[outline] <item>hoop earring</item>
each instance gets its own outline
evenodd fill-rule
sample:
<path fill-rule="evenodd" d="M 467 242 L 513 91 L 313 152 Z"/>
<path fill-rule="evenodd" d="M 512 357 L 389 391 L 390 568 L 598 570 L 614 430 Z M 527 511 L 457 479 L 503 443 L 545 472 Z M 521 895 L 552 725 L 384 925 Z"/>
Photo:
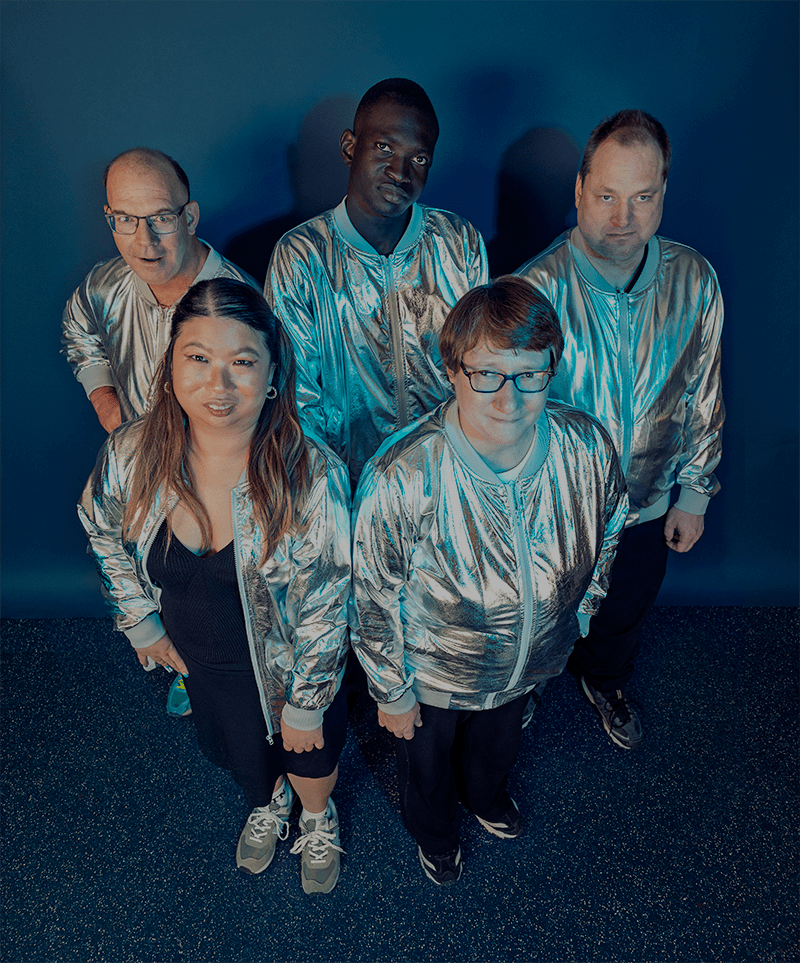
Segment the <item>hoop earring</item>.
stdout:
<path fill-rule="evenodd" d="M 163 385 L 163 391 L 168 393 L 170 389 L 170 385 L 168 381 L 165 381 Z"/>
<path fill-rule="evenodd" d="M 277 396 L 278 392 L 274 385 L 269 385 L 266 392 L 266 398 L 270 400 L 274 400 Z"/>

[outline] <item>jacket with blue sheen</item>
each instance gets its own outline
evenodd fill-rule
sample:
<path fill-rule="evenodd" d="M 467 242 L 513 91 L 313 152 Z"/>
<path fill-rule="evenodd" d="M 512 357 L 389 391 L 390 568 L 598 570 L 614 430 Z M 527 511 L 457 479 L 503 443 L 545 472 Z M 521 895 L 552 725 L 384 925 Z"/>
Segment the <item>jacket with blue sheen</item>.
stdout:
<path fill-rule="evenodd" d="M 274 249 L 264 293 L 294 344 L 297 363 L 297 396 L 302 424 L 327 442 L 349 467 L 354 485 L 364 464 L 388 435 L 416 420 L 453 394 L 439 354 L 438 337 L 448 312 L 467 291 L 489 280 L 486 253 L 480 233 L 458 215 L 413 204 L 407 229 L 390 256 L 381 255 L 353 228 L 344 202 L 286 234 Z"/>
<path fill-rule="evenodd" d="M 390 714 L 409 711 L 414 701 L 451 708 L 477 710 L 505 704 L 561 672 L 579 634 L 579 614 L 591 616 L 605 594 L 614 551 L 627 514 L 628 502 L 616 453 L 607 434 L 592 416 L 567 406 L 548 403 L 537 423 L 536 440 L 521 473 L 513 483 L 502 482 L 470 445 L 459 426 L 456 403 L 452 400 L 389 439 L 364 469 L 354 508 L 354 594 L 359 623 L 352 631 L 352 644 L 366 671 L 372 696 Z"/>
<path fill-rule="evenodd" d="M 711 496 L 720 488 L 714 473 L 720 459 L 724 415 L 720 371 L 720 344 L 723 321 L 723 303 L 715 271 L 702 256 L 687 246 L 656 236 L 651 239 L 642 273 L 629 294 L 612 286 L 597 271 L 566 231 L 546 250 L 516 271 L 551 301 L 561 321 L 565 339 L 564 354 L 549 395 L 594 414 L 613 437 L 626 478 L 631 506 L 629 525 L 662 517 L 669 507 L 669 492 L 676 482 L 681 488 L 676 507 L 694 514 L 704 515 Z"/>
<path fill-rule="evenodd" d="M 346 626 L 351 577 L 350 552 L 350 486 L 344 466 L 327 447 L 306 438 L 311 461 L 312 487 L 303 515 L 305 534 L 286 533 L 271 557 L 261 564 L 262 536 L 255 520 L 245 474 L 232 492 L 231 501 L 236 566 L 250 653 L 270 739 L 276 730 L 276 720 L 280 713 L 288 725 L 305 730 L 316 729 L 338 688 L 347 653 Z M 149 646 L 166 634 L 159 613 L 160 588 L 148 577 L 147 558 L 159 527 L 177 500 L 166 503 L 160 493 L 148 512 L 140 534 L 135 541 L 123 537 L 122 524 L 142 423 L 140 419 L 122 425 L 106 440 L 78 507 L 78 515 L 89 537 L 106 599 L 117 627 L 137 649 Z"/>

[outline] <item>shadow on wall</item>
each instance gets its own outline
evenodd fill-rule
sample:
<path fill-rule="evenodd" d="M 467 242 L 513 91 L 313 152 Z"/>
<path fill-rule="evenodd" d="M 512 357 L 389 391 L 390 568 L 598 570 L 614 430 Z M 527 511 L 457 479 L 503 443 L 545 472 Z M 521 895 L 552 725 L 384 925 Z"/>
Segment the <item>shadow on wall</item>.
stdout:
<path fill-rule="evenodd" d="M 287 161 L 293 204 L 289 212 L 258 224 L 233 237 L 222 251 L 223 255 L 263 284 L 273 248 L 283 234 L 307 220 L 337 205 L 346 194 L 349 170 L 342 160 L 339 149 L 340 134 L 352 125 L 358 102 L 354 97 L 341 96 L 322 100 L 308 112 L 301 123 L 296 143 L 287 148 Z"/>
<path fill-rule="evenodd" d="M 496 235 L 486 246 L 492 276 L 510 273 L 543 250 L 568 227 L 575 225 L 574 206 L 575 179 L 581 158 L 581 150 L 568 134 L 557 128 L 532 128 L 507 148 L 502 156 L 497 178 L 496 209 Z"/>

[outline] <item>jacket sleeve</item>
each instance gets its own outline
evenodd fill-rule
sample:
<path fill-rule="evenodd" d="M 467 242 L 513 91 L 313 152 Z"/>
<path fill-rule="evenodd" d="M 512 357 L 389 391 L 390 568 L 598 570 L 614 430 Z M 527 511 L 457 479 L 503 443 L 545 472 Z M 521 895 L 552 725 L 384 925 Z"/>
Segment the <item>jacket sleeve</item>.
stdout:
<path fill-rule="evenodd" d="M 90 294 L 93 271 L 67 302 L 62 319 L 62 352 L 66 357 L 76 378 L 83 386 L 87 396 L 98 387 L 114 385 L 110 363 L 107 357 L 93 303 Z"/>
<path fill-rule="evenodd" d="M 469 281 L 469 289 L 488 283 L 490 277 L 487 253 L 482 236 L 473 226 L 472 230 L 475 236 L 473 241 L 470 245 L 470 249 L 473 254 L 468 273 Z"/>
<path fill-rule="evenodd" d="M 125 549 L 122 534 L 122 522 L 126 503 L 124 479 L 115 447 L 115 434 L 111 435 L 101 450 L 95 468 L 84 489 L 78 508 L 79 518 L 89 538 L 91 552 L 94 556 L 104 595 L 117 629 L 124 632 L 135 649 L 145 647 L 157 641 L 166 633 L 159 615 L 159 605 L 152 592 L 152 587 L 144 582 L 133 558 Z"/>
<path fill-rule="evenodd" d="M 296 396 L 302 425 L 327 443 L 333 443 L 326 431 L 326 422 L 322 399 L 321 360 L 317 319 L 315 315 L 316 301 L 308 260 L 309 252 L 297 249 L 297 241 L 285 237 L 275 246 L 266 278 L 264 296 L 281 322 L 294 347 L 296 366 Z"/>
<path fill-rule="evenodd" d="M 610 440 L 604 433 L 598 444 L 605 443 L 608 454 L 608 468 L 605 487 L 603 513 L 604 529 L 602 542 L 589 586 L 578 608 L 578 613 L 582 636 L 588 629 L 588 617 L 595 614 L 608 590 L 610 575 L 618 543 L 628 515 L 629 503 L 625 482 L 616 453 Z"/>
<path fill-rule="evenodd" d="M 374 470 L 367 464 L 356 494 L 353 553 L 355 620 L 351 635 L 354 650 L 367 675 L 370 694 L 384 709 L 388 703 L 395 703 L 391 711 L 405 711 L 413 706 L 414 699 L 411 690 L 415 674 L 406 668 L 404 653 L 404 632 L 401 609 L 401 597 L 407 578 L 412 547 L 414 524 L 404 506 L 383 474 Z"/>
<path fill-rule="evenodd" d="M 343 464 L 330 453 L 328 468 L 313 486 L 304 514 L 305 532 L 293 538 L 291 545 L 293 572 L 286 594 L 286 616 L 294 637 L 294 653 L 290 684 L 286 688 L 287 704 L 282 713 L 283 720 L 292 727 L 305 730 L 317 728 L 321 724 L 323 711 L 332 702 L 338 687 L 338 677 L 346 659 L 347 645 L 347 615 L 351 586 L 350 524 L 350 481 Z"/>
<path fill-rule="evenodd" d="M 684 421 L 684 449 L 677 467 L 677 480 L 682 489 L 676 506 L 694 514 L 704 514 L 710 498 L 720 487 L 714 472 L 721 458 L 722 428 L 725 412 L 721 388 L 721 335 L 723 323 L 723 302 L 716 275 L 709 265 L 703 298 L 701 336 L 692 379 L 687 391 Z"/>

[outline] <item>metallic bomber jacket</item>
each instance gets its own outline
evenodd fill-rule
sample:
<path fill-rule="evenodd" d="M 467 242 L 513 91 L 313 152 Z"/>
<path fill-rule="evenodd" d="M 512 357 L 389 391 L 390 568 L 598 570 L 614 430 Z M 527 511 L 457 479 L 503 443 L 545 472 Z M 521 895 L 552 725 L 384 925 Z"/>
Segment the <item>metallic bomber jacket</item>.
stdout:
<path fill-rule="evenodd" d="M 98 386 L 116 387 L 123 421 L 130 420 L 146 412 L 152 378 L 168 344 L 174 305 L 164 309 L 159 305 L 148 285 L 129 267 L 121 256 L 97 264 L 67 302 L 62 321 L 62 350 L 88 397 Z M 208 256 L 194 283 L 219 276 L 243 281 L 260 290 L 256 281 L 202 242 L 209 250 Z"/>
<path fill-rule="evenodd" d="M 359 622 L 351 631 L 352 644 L 367 673 L 372 697 L 392 714 L 409 710 L 414 701 L 459 709 L 485 709 L 506 703 L 561 672 L 579 634 L 577 612 L 593 614 L 606 592 L 609 570 L 629 506 L 614 446 L 598 422 L 586 413 L 558 403 L 548 403 L 537 423 L 536 440 L 519 477 L 509 484 L 500 480 L 467 441 L 459 426 L 456 402 L 450 401 L 387 441 L 363 471 L 354 509 L 354 595 Z"/>
<path fill-rule="evenodd" d="M 723 303 L 716 275 L 706 260 L 691 248 L 655 235 L 649 243 L 645 265 L 630 294 L 615 289 L 597 272 L 566 231 L 545 251 L 517 270 L 552 302 L 565 330 L 565 350 L 549 395 L 593 413 L 611 434 L 626 476 L 632 512 L 628 525 L 662 516 L 669 507 L 669 492 L 676 480 L 682 489 L 676 506 L 693 514 L 704 514 L 711 496 L 720 488 L 713 473 L 720 460 L 724 412 L 720 374 L 720 342 L 723 319 Z"/>
<path fill-rule="evenodd" d="M 489 279 L 484 243 L 477 229 L 455 214 L 413 204 L 409 225 L 392 255 L 381 255 L 353 228 L 343 200 L 339 206 L 285 234 L 274 250 L 264 292 L 294 344 L 298 367 L 297 394 L 302 424 L 327 442 L 349 467 L 354 486 L 364 464 L 388 435 L 414 421 L 453 394 L 438 351 L 438 337 L 447 314 L 464 293 Z"/>
<path fill-rule="evenodd" d="M 285 535 L 274 554 L 261 566 L 261 534 L 255 523 L 245 476 L 231 494 L 236 566 L 250 652 L 270 738 L 277 727 L 284 698 L 288 704 L 283 716 L 289 725 L 309 731 L 321 723 L 322 713 L 334 697 L 347 654 L 346 628 L 351 576 L 350 553 L 350 487 L 345 467 L 326 447 L 307 439 L 311 461 L 312 489 L 303 518 L 308 522 L 307 535 Z M 155 643 L 165 633 L 159 614 L 160 589 L 148 577 L 147 558 L 159 527 L 176 500 L 166 505 L 159 496 L 149 512 L 137 541 L 123 539 L 121 525 L 142 424 L 141 419 L 121 425 L 106 441 L 77 508 L 80 519 L 88 534 L 105 595 L 118 630 L 124 632 L 136 649 Z"/>

